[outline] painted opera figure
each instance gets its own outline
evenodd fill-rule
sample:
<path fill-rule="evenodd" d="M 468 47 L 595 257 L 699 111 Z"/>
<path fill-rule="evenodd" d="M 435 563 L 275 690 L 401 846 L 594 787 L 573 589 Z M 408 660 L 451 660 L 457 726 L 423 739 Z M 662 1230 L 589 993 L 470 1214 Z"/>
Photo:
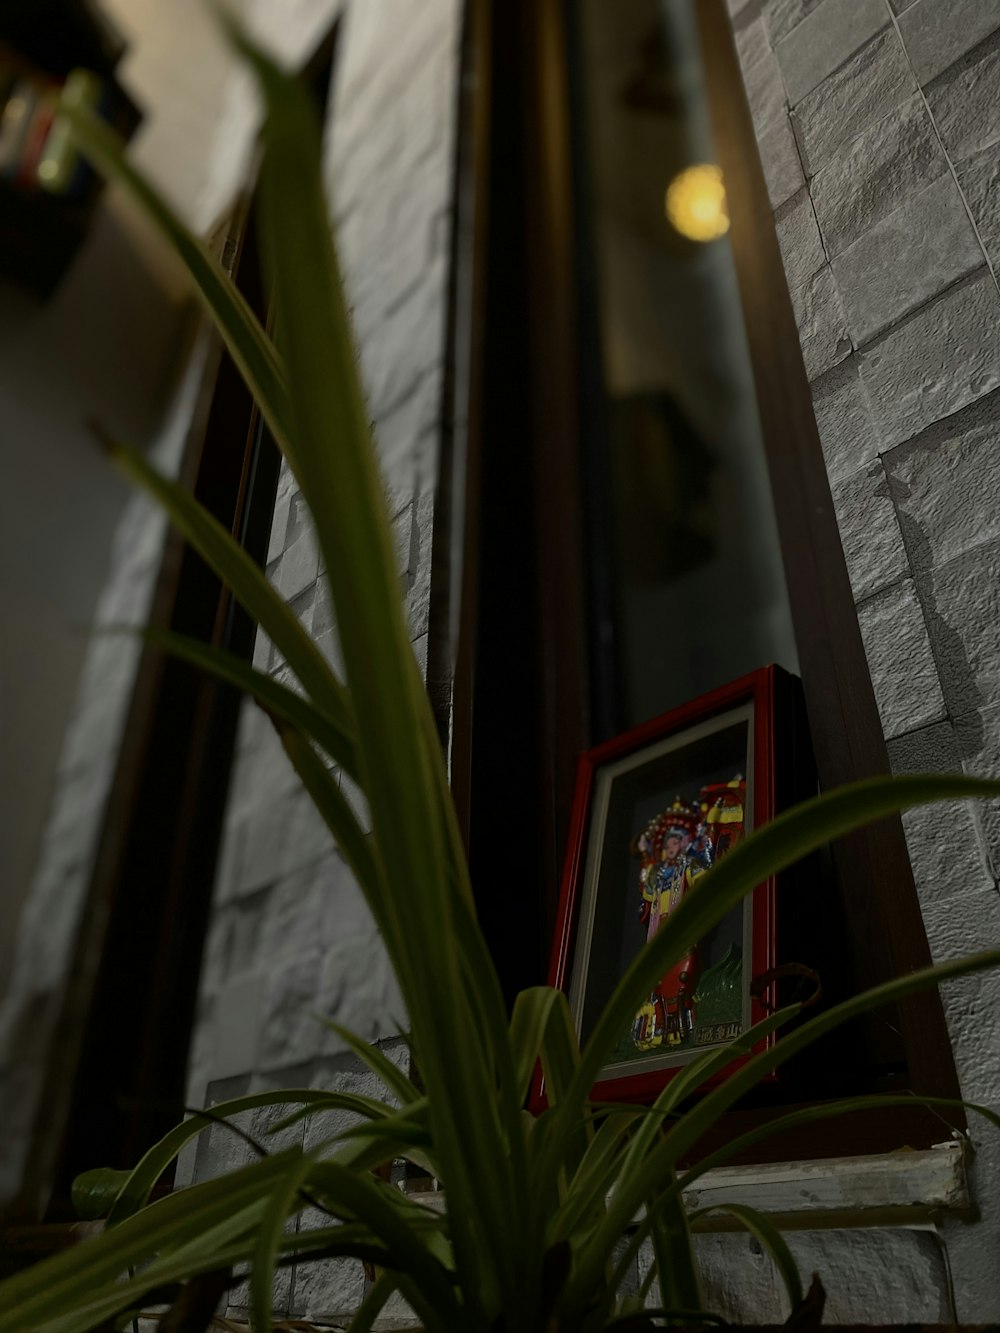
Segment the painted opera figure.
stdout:
<path fill-rule="evenodd" d="M 647 926 L 647 940 L 651 940 L 697 881 L 744 833 L 745 781 L 739 777 L 732 781 L 709 784 L 701 789 L 697 802 L 689 803 L 677 797 L 668 809 L 652 819 L 634 845 L 640 860 L 640 921 Z M 637 1013 L 632 1028 L 632 1041 L 640 1051 L 689 1044 L 694 1039 L 701 963 L 699 946 L 696 941 L 662 978 Z"/>

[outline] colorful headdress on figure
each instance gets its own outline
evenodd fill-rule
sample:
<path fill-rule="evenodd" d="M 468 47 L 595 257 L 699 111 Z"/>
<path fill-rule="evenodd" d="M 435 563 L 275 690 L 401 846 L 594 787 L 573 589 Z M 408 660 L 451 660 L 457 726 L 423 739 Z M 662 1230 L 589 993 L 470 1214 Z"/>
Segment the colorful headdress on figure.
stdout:
<path fill-rule="evenodd" d="M 678 796 L 669 807 L 651 820 L 638 840 L 637 849 L 642 858 L 644 864 L 658 862 L 663 844 L 670 836 L 680 837 L 685 844 L 693 836 L 701 819 L 701 812 L 697 806 L 684 801 Z"/>

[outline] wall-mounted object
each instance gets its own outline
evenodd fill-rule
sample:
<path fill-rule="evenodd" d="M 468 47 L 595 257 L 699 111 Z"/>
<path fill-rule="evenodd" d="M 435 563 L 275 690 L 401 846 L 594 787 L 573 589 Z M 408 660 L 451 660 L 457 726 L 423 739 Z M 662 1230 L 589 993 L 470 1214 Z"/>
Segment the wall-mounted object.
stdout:
<path fill-rule="evenodd" d="M 773 665 L 756 671 L 582 754 L 548 982 L 567 991 L 577 1030 L 583 1042 L 636 953 L 662 928 L 688 894 L 699 892 L 699 880 L 751 831 L 777 814 L 778 771 L 795 761 L 781 744 L 795 679 Z M 777 948 L 776 885 L 773 877 L 761 884 L 702 939 L 695 940 L 637 1004 L 635 1015 L 604 1068 L 594 1094 L 599 1100 L 652 1100 L 669 1080 L 696 1058 L 741 1036 L 773 1007 Z M 532 1095 L 536 1109 L 545 1103 L 540 1077 Z M 748 1057 L 744 1056 L 713 1076 L 715 1082 Z"/>

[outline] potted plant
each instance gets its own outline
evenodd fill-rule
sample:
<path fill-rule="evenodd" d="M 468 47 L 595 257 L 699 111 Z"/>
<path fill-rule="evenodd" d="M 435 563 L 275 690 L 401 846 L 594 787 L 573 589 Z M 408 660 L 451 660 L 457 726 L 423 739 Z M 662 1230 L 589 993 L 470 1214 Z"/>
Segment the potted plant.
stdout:
<path fill-rule="evenodd" d="M 598 1072 L 656 980 L 759 882 L 823 843 L 865 822 L 924 801 L 1000 794 L 1000 783 L 957 777 L 871 780 L 812 800 L 758 831 L 702 877 L 630 966 L 581 1051 L 564 994 L 543 986 L 521 993 L 509 1016 L 479 927 L 435 727 L 406 633 L 388 526 L 320 180 L 318 126 L 304 91 L 230 25 L 231 36 L 256 73 L 267 108 L 260 190 L 265 248 L 278 298 L 278 345 L 269 339 L 208 253 L 125 161 L 120 144 L 85 111 L 69 112 L 78 141 L 99 169 L 124 181 L 183 259 L 291 468 L 314 517 L 343 647 L 347 680 L 339 681 L 299 623 L 238 545 L 188 494 L 124 444 L 108 442 L 117 464 L 158 500 L 282 653 L 297 682 L 293 689 L 203 644 L 159 634 L 163 646 L 249 692 L 270 716 L 286 753 L 365 892 L 405 997 L 420 1088 L 378 1051 L 344 1031 L 343 1037 L 385 1084 L 388 1100 L 302 1088 L 249 1096 L 213 1108 L 215 1117 L 270 1103 L 289 1107 L 282 1125 L 335 1107 L 356 1112 L 361 1123 L 314 1149 L 277 1151 L 239 1171 L 149 1202 L 151 1191 L 178 1151 L 206 1122 L 193 1116 L 152 1147 L 132 1172 L 89 1171 L 76 1185 L 82 1211 L 107 1217 L 103 1234 L 8 1280 L 0 1289 L 0 1331 L 119 1328 L 143 1304 L 180 1290 L 192 1328 L 200 1281 L 217 1296 L 234 1264 L 249 1263 L 253 1326 L 268 1329 L 275 1264 L 314 1256 L 358 1256 L 380 1274 L 351 1325 L 352 1333 L 369 1330 L 390 1295 L 400 1292 L 427 1333 L 587 1333 L 706 1322 L 682 1190 L 726 1157 L 806 1116 L 820 1118 L 893 1098 L 863 1098 L 787 1114 L 681 1171 L 678 1165 L 712 1122 L 778 1064 L 842 1021 L 944 979 L 1000 963 L 998 950 L 901 978 L 802 1023 L 683 1110 L 712 1075 L 800 1014 L 799 1004 L 781 1008 L 731 1045 L 700 1054 L 648 1107 L 593 1104 L 589 1096 Z M 770 1251 L 803 1318 L 809 1309 L 791 1253 L 773 1224 L 749 1208 L 731 1212 Z M 445 1213 L 393 1187 L 378 1171 L 397 1158 L 413 1162 L 443 1183 Z M 648 1241 L 662 1302 L 655 1310 L 621 1288 L 630 1259 Z M 328 770 L 334 763 L 358 785 L 370 809 L 369 836 Z M 308 1205 L 325 1210 L 329 1224 L 287 1235 L 287 1220 Z M 536 1116 L 524 1108 L 540 1060 L 549 1104 Z M 405 915 L 393 885 L 407 883 Z"/>

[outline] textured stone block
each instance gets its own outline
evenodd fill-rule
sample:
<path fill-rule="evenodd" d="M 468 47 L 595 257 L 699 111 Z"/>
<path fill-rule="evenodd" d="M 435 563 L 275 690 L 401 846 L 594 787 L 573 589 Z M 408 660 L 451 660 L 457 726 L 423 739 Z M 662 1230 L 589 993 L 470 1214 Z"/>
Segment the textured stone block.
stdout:
<path fill-rule="evenodd" d="M 306 590 L 316 579 L 319 566 L 319 556 L 318 547 L 311 531 L 303 530 L 285 551 L 278 567 L 277 586 L 281 595 L 286 601 L 290 601 Z"/>
<path fill-rule="evenodd" d="M 261 999 L 261 980 L 259 976 L 247 976 L 234 980 L 219 991 L 215 1000 L 212 1025 L 214 1040 L 214 1053 L 212 1061 L 212 1074 L 215 1079 L 226 1079 L 247 1074 L 255 1068 L 260 1041 Z"/>
<path fill-rule="evenodd" d="M 886 479 L 879 461 L 832 487 L 835 511 L 855 601 L 860 601 L 904 577 L 909 571 L 902 537 Z"/>
<path fill-rule="evenodd" d="M 963 770 L 971 776 L 994 777 L 1000 775 L 1000 708 L 990 708 L 960 717 L 955 724 L 956 740 Z M 976 802 L 977 821 L 983 838 L 986 858 L 990 873 L 994 880 L 1000 882 L 1000 800 Z"/>
<path fill-rule="evenodd" d="M 949 172 L 885 218 L 831 262 L 844 305 L 855 344 L 862 345 L 943 290 L 982 265 L 983 254 L 954 180 Z"/>
<path fill-rule="evenodd" d="M 819 6 L 822 0 L 765 0 L 764 8 L 772 43 L 776 44 L 791 33 L 799 24 Z"/>
<path fill-rule="evenodd" d="M 746 69 L 767 55 L 771 48 L 770 38 L 762 13 L 742 25 L 735 25 L 735 39 L 738 57 L 742 68 Z"/>
<path fill-rule="evenodd" d="M 883 449 L 910 438 L 934 423 L 1000 386 L 1000 297 L 991 275 L 987 272 L 949 291 L 871 345 L 860 357 L 861 373 L 870 396 Z"/>
<path fill-rule="evenodd" d="M 280 556 L 285 548 L 291 498 L 291 494 L 287 492 L 282 496 L 277 498 L 272 519 L 266 563 L 269 564 Z"/>
<path fill-rule="evenodd" d="M 835 1323 L 900 1322 L 937 1322 L 948 1317 L 948 1280 L 941 1249 L 935 1237 L 914 1230 L 884 1228 L 849 1231 L 788 1232 L 785 1239 L 802 1274 L 820 1272 L 827 1295 L 824 1317 Z M 784 1321 L 791 1312 L 784 1285 L 772 1259 L 756 1239 L 741 1233 L 719 1233 L 694 1236 L 695 1253 L 701 1269 L 705 1306 L 727 1321 L 743 1324 Z M 651 1265 L 647 1246 L 639 1254 L 639 1277 L 643 1277 Z M 657 1303 L 656 1283 L 648 1303 Z"/>
<path fill-rule="evenodd" d="M 887 746 L 891 769 L 894 775 L 914 775 L 927 773 L 954 774 L 961 770 L 961 761 L 959 744 L 952 722 L 944 721 L 894 738 Z"/>
<path fill-rule="evenodd" d="M 857 358 L 852 356 L 812 384 L 813 406 L 828 473 L 832 484 L 852 475 L 878 457 L 878 437 L 867 394 L 860 378 Z"/>
<path fill-rule="evenodd" d="M 1000 707 L 1000 615 L 1000 543 L 992 542 L 974 549 L 929 572 L 921 579 L 921 591 L 933 648 L 948 709 L 953 718 L 959 719 L 984 709 Z"/>
<path fill-rule="evenodd" d="M 794 113 L 807 174 L 812 176 L 843 146 L 910 98 L 916 90 L 915 80 L 895 30 L 890 28 L 877 36 L 843 66 L 801 100 Z"/>
<path fill-rule="evenodd" d="M 810 187 L 822 236 L 831 257 L 840 253 L 881 220 L 896 210 L 909 198 L 947 171 L 947 163 L 922 98 L 916 94 L 838 151 L 815 177 Z"/>
<path fill-rule="evenodd" d="M 971 1100 L 995 1106 L 1000 1085 L 1000 1046 L 997 1017 L 1000 1013 L 1000 972 L 994 970 L 948 982 L 941 986 L 941 997 L 963 1095 Z M 966 893 L 926 902 L 923 908 L 926 929 L 934 961 L 943 961 L 994 947 L 1000 936 L 1000 897 L 993 885 L 979 882 L 968 885 Z"/>
<path fill-rule="evenodd" d="M 784 78 L 790 101 L 793 106 L 845 62 L 863 45 L 890 22 L 890 18 L 882 0 L 824 0 L 820 5 L 775 46 L 775 53 Z"/>
<path fill-rule="evenodd" d="M 430 494 L 424 494 L 415 501 L 410 550 L 405 605 L 410 637 L 415 639 L 427 632 L 429 622 L 432 578 L 432 554 L 434 515 L 434 497 Z"/>
<path fill-rule="evenodd" d="M 829 265 L 825 265 L 801 286 L 793 290 L 791 295 L 806 373 L 810 381 L 818 378 L 851 353 L 852 346 L 842 302 Z"/>
<path fill-rule="evenodd" d="M 930 428 L 914 440 L 887 453 L 883 459 L 914 567 L 923 568 L 948 561 L 983 543 L 1000 538 L 1000 392 L 995 392 Z"/>
<path fill-rule="evenodd" d="M 269 963 L 288 956 L 304 956 L 323 942 L 322 929 L 328 889 L 315 862 L 304 869 L 287 876 L 268 892 L 257 933 L 256 954 L 262 963 Z"/>
<path fill-rule="evenodd" d="M 1000 43 L 995 39 L 940 76 L 926 89 L 928 103 L 946 149 L 952 160 L 957 162 L 994 145 L 1000 140 Z"/>
<path fill-rule="evenodd" d="M 786 111 L 787 101 L 779 67 L 773 53 L 770 49 L 765 55 L 742 72 L 748 101 L 758 136 Z"/>
<path fill-rule="evenodd" d="M 313 1320 L 335 1321 L 344 1327 L 364 1300 L 366 1285 L 364 1269 L 360 1260 L 348 1259 L 322 1259 L 313 1261 L 304 1260 L 296 1264 L 294 1287 L 291 1300 L 291 1309 L 295 1315 Z M 300 1221 L 300 1230 L 307 1231 L 330 1225 L 333 1219 L 315 1209 L 304 1209 Z"/>
<path fill-rule="evenodd" d="M 316 598 L 316 582 L 308 586 L 306 590 L 290 600 L 289 605 L 290 609 L 307 633 L 311 633 L 313 618 L 313 614 Z"/>
<path fill-rule="evenodd" d="M 252 665 L 256 670 L 267 673 L 271 665 L 273 646 L 271 641 L 263 631 L 258 627 L 255 635 Z"/>
<path fill-rule="evenodd" d="M 977 154 L 958 165 L 956 169 L 959 182 L 973 217 L 987 256 L 996 271 L 1000 265 L 1000 146 L 995 145 Z"/>
<path fill-rule="evenodd" d="M 324 1030 L 316 1016 L 321 1010 L 318 998 L 321 962 L 319 950 L 314 951 L 285 960 L 274 968 L 266 987 L 260 1031 L 260 1067 L 266 1070 L 279 1068 L 311 1059 L 323 1048 Z"/>
<path fill-rule="evenodd" d="M 387 414 L 378 418 L 376 432 L 380 462 L 386 475 L 395 484 L 432 490 L 434 483 L 434 473 L 442 400 L 442 369 L 438 365 L 417 381 L 404 401 Z"/>
<path fill-rule="evenodd" d="M 225 944 L 225 967 L 231 977 L 256 971 L 258 963 L 262 958 L 266 962 L 270 956 L 270 941 L 265 938 L 264 921 L 273 890 L 268 888 L 246 897 L 231 905 L 213 926 L 213 937 L 218 926 L 229 926 Z M 209 975 L 207 969 L 203 968 L 203 974 L 207 980 Z"/>
<path fill-rule="evenodd" d="M 770 200 L 773 208 L 778 208 L 804 185 L 804 176 L 793 129 L 789 117 L 785 114 L 775 121 L 759 139 L 759 148 Z"/>
<path fill-rule="evenodd" d="M 802 189 L 777 212 L 775 220 L 777 234 L 789 287 L 792 291 L 801 286 L 827 262 L 808 190 Z"/>
<path fill-rule="evenodd" d="M 883 730 L 887 740 L 940 720 L 945 717 L 945 707 L 928 633 L 912 580 L 908 579 L 869 599 L 858 608 L 858 618 Z"/>
<path fill-rule="evenodd" d="M 404 1015 L 385 1013 L 390 970 L 387 955 L 379 937 L 374 935 L 365 940 L 356 938 L 329 949 L 323 959 L 321 982 L 316 1008 L 319 1013 L 332 1017 L 364 1040 L 370 1041 L 393 1033 L 395 1025 Z M 343 1049 L 343 1042 L 334 1032 L 326 1031 L 323 1035 L 322 1050 L 333 1053 Z"/>
<path fill-rule="evenodd" d="M 334 838 L 307 792 L 300 786 L 296 786 L 282 798 L 282 819 L 286 826 L 285 853 L 282 863 L 282 875 L 289 875 L 312 866 L 332 850 Z"/>
<path fill-rule="evenodd" d="M 937 803 L 931 807 L 903 812 L 902 819 L 909 857 L 921 906 L 962 895 L 972 888 L 992 887 L 971 804 L 956 801 Z M 939 939 L 932 942 L 932 951 L 936 957 L 941 957 L 941 943 Z"/>
<path fill-rule="evenodd" d="M 1000 27 L 1000 0 L 919 0 L 899 16 L 899 26 L 909 58 L 920 83 L 926 84 L 963 56 Z"/>
<path fill-rule="evenodd" d="M 261 803 L 252 816 L 239 821 L 237 835 L 244 844 L 236 878 L 237 893 L 244 894 L 271 884 L 281 877 L 285 869 L 288 828 L 281 802 L 272 799 Z"/>
<path fill-rule="evenodd" d="M 323 948 L 356 937 L 369 939 L 374 929 L 371 914 L 360 889 L 349 868 L 337 852 L 332 852 L 310 870 L 322 889 L 320 938 Z"/>

